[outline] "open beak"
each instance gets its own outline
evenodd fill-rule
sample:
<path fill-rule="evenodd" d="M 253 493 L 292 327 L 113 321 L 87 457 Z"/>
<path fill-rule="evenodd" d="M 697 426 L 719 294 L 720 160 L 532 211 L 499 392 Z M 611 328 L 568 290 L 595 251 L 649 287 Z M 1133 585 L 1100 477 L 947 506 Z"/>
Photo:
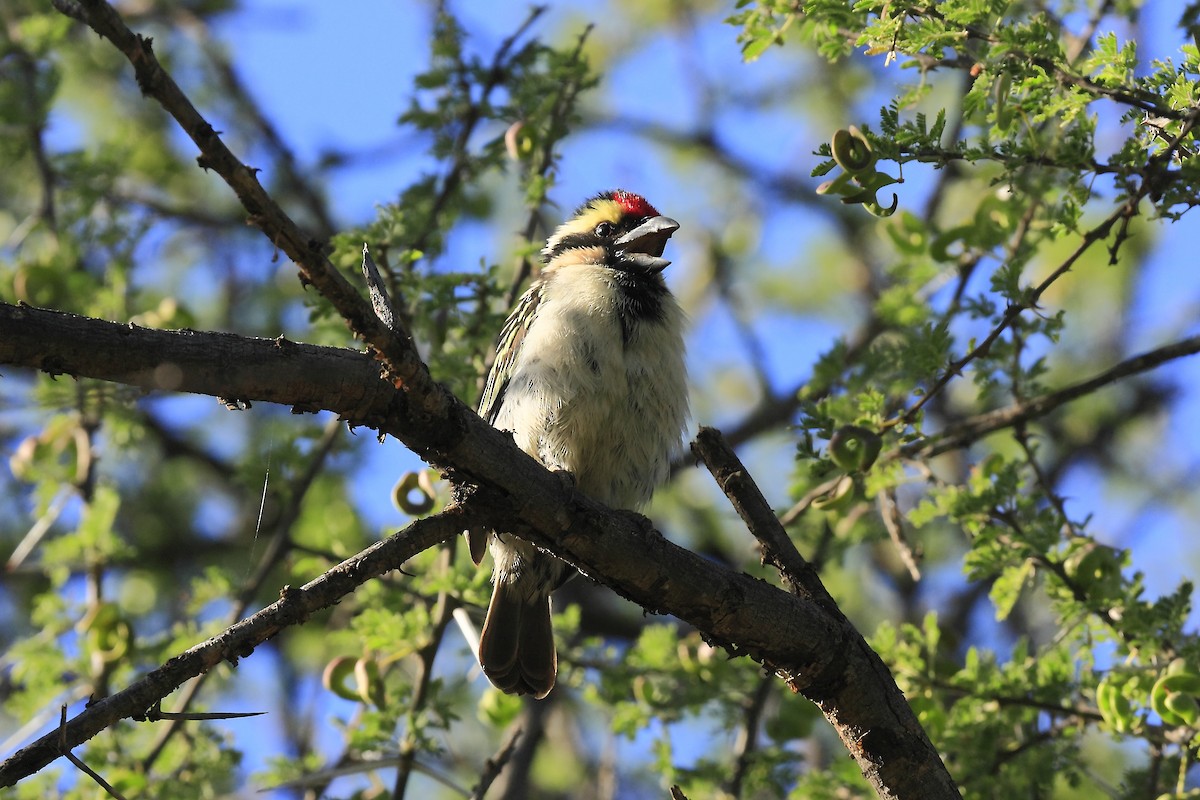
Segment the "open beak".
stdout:
<path fill-rule="evenodd" d="M 671 263 L 662 257 L 667 241 L 679 227 L 679 223 L 667 216 L 654 216 L 615 241 L 622 255 L 623 260 L 644 268 L 659 272 Z"/>

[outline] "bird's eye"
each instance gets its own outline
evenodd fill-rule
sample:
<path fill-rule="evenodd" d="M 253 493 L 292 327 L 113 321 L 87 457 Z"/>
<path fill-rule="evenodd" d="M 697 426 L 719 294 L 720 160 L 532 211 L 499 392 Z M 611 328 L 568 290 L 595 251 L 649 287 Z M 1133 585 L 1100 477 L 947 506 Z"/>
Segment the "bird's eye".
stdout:
<path fill-rule="evenodd" d="M 613 228 L 612 224 L 608 222 L 600 222 L 596 227 L 594 232 L 598 237 L 607 238 L 612 234 Z"/>

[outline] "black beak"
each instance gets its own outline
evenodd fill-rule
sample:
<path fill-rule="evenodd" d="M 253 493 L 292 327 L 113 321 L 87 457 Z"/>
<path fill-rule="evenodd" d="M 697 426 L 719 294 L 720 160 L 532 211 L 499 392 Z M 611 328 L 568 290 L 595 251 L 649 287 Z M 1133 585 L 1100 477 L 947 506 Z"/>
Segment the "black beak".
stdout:
<path fill-rule="evenodd" d="M 679 223 L 667 216 L 654 216 L 615 241 L 623 260 L 644 268 L 659 272 L 671 263 L 662 257 L 667 241 L 679 227 Z"/>

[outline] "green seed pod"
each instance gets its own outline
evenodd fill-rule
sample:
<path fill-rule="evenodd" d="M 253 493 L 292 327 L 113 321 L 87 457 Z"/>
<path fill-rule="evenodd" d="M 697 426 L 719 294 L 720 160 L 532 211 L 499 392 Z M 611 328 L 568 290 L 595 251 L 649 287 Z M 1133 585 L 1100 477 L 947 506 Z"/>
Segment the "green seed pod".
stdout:
<path fill-rule="evenodd" d="M 345 656 L 334 659 L 327 664 L 322 676 L 322 683 L 325 689 L 344 699 L 358 702 L 360 698 L 355 687 L 350 686 L 349 679 L 354 675 L 356 664 L 355 659 Z"/>
<path fill-rule="evenodd" d="M 812 508 L 834 512 L 844 512 L 852 506 L 856 499 L 856 487 L 853 477 L 847 474 L 842 476 L 831 489 L 812 502 Z"/>
<path fill-rule="evenodd" d="M 378 662 L 375 658 L 363 656 L 354 663 L 354 671 L 356 695 L 363 702 L 380 709 L 384 708 L 386 701 L 385 688 Z"/>
<path fill-rule="evenodd" d="M 848 128 L 836 131 L 832 139 L 831 149 L 834 160 L 849 174 L 857 176 L 861 173 L 873 170 L 875 159 L 868 139 L 855 125 Z"/>
<path fill-rule="evenodd" d="M 873 431 L 861 426 L 845 425 L 836 430 L 830 440 L 828 450 L 831 460 L 841 468 L 850 472 L 862 472 L 868 470 L 874 463 L 882 448 L 882 437 Z"/>
<path fill-rule="evenodd" d="M 436 494 L 425 469 L 420 471 L 405 473 L 393 488 L 392 496 L 393 502 L 400 511 L 413 516 L 419 516 L 429 513 L 434 507 L 436 500 Z"/>

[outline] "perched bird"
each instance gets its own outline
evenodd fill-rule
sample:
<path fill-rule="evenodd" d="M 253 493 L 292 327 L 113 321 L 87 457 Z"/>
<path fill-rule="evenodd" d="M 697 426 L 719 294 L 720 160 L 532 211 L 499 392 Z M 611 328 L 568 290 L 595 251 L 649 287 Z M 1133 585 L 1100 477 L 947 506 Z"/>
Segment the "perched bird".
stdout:
<path fill-rule="evenodd" d="M 620 190 L 601 193 L 586 202 L 550 236 L 542 251 L 544 266 L 541 276 L 521 298 L 500 332 L 496 358 L 479 403 L 479 414 L 498 429 L 511 431 L 518 445 L 549 468 L 569 471 L 581 492 L 609 506 L 631 510 L 644 504 L 667 475 L 671 455 L 679 448 L 688 410 L 682 334 L 684 315 L 660 274 L 670 262 L 661 257 L 668 239 L 679 226 L 638 195 Z M 492 595 L 479 646 L 479 660 L 488 679 L 503 692 L 544 698 L 554 686 L 558 664 L 550 616 L 550 594 L 572 574 L 571 566 L 508 533 L 471 533 L 471 556 L 478 565 L 489 542 L 494 562 Z"/>

